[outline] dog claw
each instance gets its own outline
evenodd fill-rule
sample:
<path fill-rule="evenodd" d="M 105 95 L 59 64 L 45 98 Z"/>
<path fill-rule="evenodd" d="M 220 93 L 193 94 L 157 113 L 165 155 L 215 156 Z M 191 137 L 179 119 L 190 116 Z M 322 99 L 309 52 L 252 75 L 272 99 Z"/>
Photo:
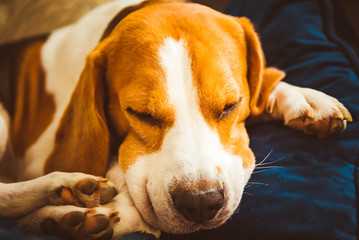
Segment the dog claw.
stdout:
<path fill-rule="evenodd" d="M 273 114 L 273 113 L 275 106 L 275 100 L 269 100 L 268 103 L 267 111 L 269 114 Z"/>
<path fill-rule="evenodd" d="M 353 119 L 351 115 L 350 114 L 349 112 L 348 114 L 344 114 L 344 120 L 347 120 L 349 122 L 353 122 Z"/>
<path fill-rule="evenodd" d="M 120 218 L 118 217 L 114 219 L 113 222 L 114 223 L 119 223 L 120 222 Z"/>
<path fill-rule="evenodd" d="M 314 117 L 314 113 L 312 109 L 307 109 L 305 113 L 307 118 L 312 119 L 316 118 Z"/>
<path fill-rule="evenodd" d="M 114 211 L 116 212 L 113 212 L 110 214 L 110 218 L 116 217 L 120 214 L 119 213 L 118 211 Z"/>
<path fill-rule="evenodd" d="M 103 178 L 99 181 L 103 183 L 108 183 L 110 181 L 108 179 L 104 178 Z"/>

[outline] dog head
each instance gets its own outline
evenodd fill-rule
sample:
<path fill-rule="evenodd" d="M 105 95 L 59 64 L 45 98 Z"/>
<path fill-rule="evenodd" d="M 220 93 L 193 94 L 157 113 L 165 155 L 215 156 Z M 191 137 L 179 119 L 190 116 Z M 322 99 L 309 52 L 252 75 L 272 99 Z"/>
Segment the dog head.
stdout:
<path fill-rule="evenodd" d="M 145 220 L 151 225 L 167 232 L 182 233 L 217 227 L 228 219 L 238 206 L 245 186 L 254 168 L 255 158 L 249 147 L 249 138 L 245 128 L 245 120 L 250 114 L 257 115 L 263 111 L 268 96 L 275 85 L 284 75 L 276 69 L 265 69 L 265 61 L 258 37 L 248 19 L 231 17 L 197 4 L 169 2 L 155 4 L 148 4 L 126 16 L 88 56 L 86 65 L 63 120 L 63 126 L 57 134 L 56 145 L 46 170 L 59 169 L 55 162 L 59 161 L 75 170 L 100 175 L 105 173 L 109 151 L 109 125 L 113 128 L 110 134 L 115 134 L 121 141 L 118 152 L 118 160 L 126 179 L 128 188 L 136 206 Z"/>

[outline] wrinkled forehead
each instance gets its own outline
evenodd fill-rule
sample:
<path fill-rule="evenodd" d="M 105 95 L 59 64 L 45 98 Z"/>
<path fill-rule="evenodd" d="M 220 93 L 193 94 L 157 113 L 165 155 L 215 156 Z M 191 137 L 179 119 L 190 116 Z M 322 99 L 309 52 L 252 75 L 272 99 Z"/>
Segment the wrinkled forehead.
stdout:
<path fill-rule="evenodd" d="M 112 43 L 108 67 L 108 72 L 115 75 L 111 77 L 117 81 L 115 85 L 127 92 L 126 88 L 139 89 L 133 94 L 141 94 L 140 88 L 146 94 L 150 88 L 154 91 L 162 91 L 165 87 L 166 72 L 163 68 L 163 61 L 174 61 L 182 56 L 175 55 L 182 51 L 177 48 L 183 48 L 189 60 L 195 86 L 200 90 L 199 94 L 210 95 L 214 98 L 223 97 L 223 92 L 233 92 L 232 95 L 238 95 L 233 88 L 241 89 L 237 86 L 243 83 L 239 80 L 246 76 L 246 49 L 243 29 L 232 18 L 200 5 L 194 4 L 170 3 L 146 7 L 127 16 L 114 30 L 108 40 Z M 178 42 L 177 47 L 169 47 L 169 42 Z M 166 49 L 174 54 L 167 56 L 162 54 Z M 216 87 L 218 91 L 213 91 Z"/>

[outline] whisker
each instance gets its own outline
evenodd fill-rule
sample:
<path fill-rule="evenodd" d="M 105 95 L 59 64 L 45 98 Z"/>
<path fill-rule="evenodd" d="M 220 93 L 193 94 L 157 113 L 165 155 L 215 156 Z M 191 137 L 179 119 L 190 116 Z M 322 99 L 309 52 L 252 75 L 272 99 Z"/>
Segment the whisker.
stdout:
<path fill-rule="evenodd" d="M 254 195 L 250 193 L 246 192 L 244 192 L 242 193 L 253 197 L 254 197 Z"/>
<path fill-rule="evenodd" d="M 282 168 L 282 166 L 262 166 L 260 167 L 255 167 L 255 169 L 267 169 L 278 168 Z"/>
<path fill-rule="evenodd" d="M 265 163 L 262 163 L 261 165 L 257 165 L 255 166 L 260 166 L 269 165 L 277 162 L 281 160 L 282 159 L 279 159 L 277 160 Z"/>
<path fill-rule="evenodd" d="M 277 169 L 275 168 L 269 168 L 271 169 L 266 169 L 257 171 L 253 171 L 252 175 L 253 174 L 264 172 L 269 171 L 273 169 Z M 276 167 L 279 168 L 283 168 L 281 167 Z"/>
<path fill-rule="evenodd" d="M 248 184 L 255 185 L 256 184 L 260 185 L 269 186 L 269 184 L 258 182 L 248 182 Z"/>
<path fill-rule="evenodd" d="M 255 165 L 258 166 L 259 166 L 263 164 L 266 159 L 270 156 L 273 151 L 273 148 L 266 156 L 262 161 Z"/>

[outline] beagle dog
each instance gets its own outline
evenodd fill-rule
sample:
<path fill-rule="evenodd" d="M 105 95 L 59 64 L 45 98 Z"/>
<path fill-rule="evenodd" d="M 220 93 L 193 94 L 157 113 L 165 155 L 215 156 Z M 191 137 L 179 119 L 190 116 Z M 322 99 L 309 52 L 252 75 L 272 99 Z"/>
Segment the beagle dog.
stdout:
<path fill-rule="evenodd" d="M 10 78 L 13 85 L 13 105 L 3 99 L 0 111 L 0 151 L 2 176 L 12 174 L 12 183 L 0 183 L 0 215 L 11 217 L 26 232 L 37 234 L 52 234 L 61 238 L 90 239 L 112 239 L 137 231 L 144 231 L 159 236 L 160 232 L 185 233 L 218 227 L 230 217 L 238 206 L 245 186 L 255 166 L 255 158 L 250 148 L 245 124 L 248 117 L 263 120 L 281 120 L 288 126 L 306 133 L 324 137 L 342 131 L 352 119 L 347 109 L 334 98 L 315 90 L 293 86 L 281 81 L 286 74 L 275 68 L 267 67 L 259 39 L 249 19 L 228 16 L 201 5 L 169 0 L 120 0 L 107 3 L 95 9 L 75 23 L 52 33 L 48 38 L 32 41 L 21 47 L 2 48 L 2 82 Z"/>

